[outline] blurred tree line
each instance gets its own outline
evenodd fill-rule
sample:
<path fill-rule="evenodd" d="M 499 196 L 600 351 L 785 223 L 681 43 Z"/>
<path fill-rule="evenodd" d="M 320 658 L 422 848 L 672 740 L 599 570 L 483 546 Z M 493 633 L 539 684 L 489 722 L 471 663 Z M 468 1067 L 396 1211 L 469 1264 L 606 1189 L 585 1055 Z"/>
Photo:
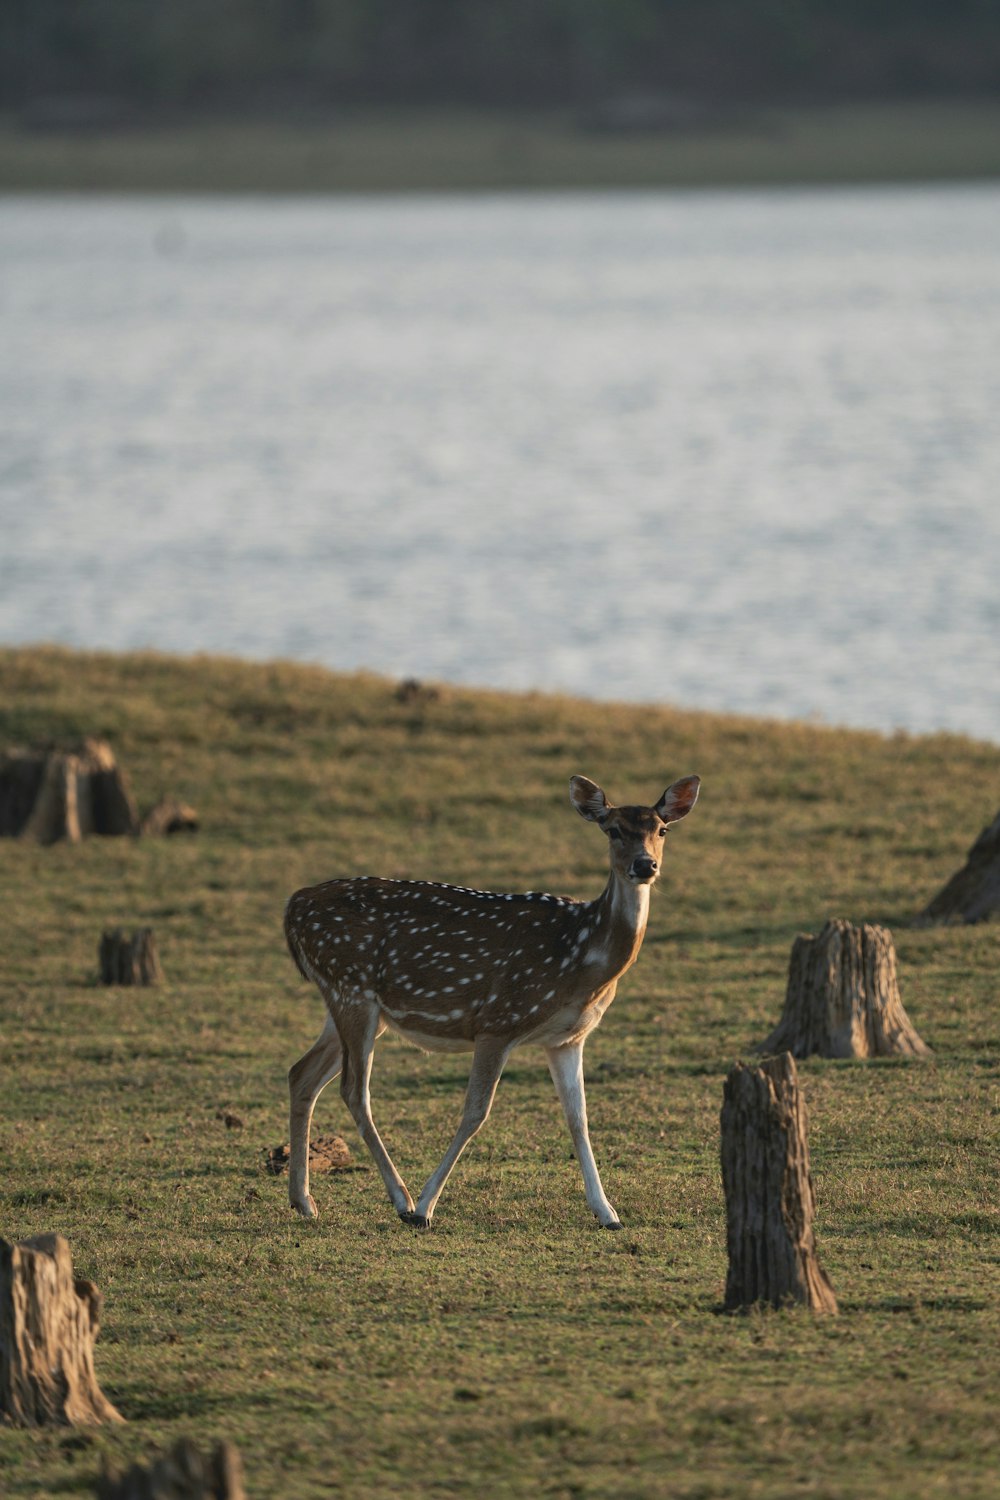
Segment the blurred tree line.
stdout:
<path fill-rule="evenodd" d="M 1000 88 L 1000 0 L 0 0 L 2 107 L 19 111 L 42 99 L 102 98 L 153 111 L 323 109 L 343 104 L 487 103 L 502 105 L 588 105 L 616 95 L 675 92 L 721 102 L 740 100 L 798 102 L 990 93 Z"/>

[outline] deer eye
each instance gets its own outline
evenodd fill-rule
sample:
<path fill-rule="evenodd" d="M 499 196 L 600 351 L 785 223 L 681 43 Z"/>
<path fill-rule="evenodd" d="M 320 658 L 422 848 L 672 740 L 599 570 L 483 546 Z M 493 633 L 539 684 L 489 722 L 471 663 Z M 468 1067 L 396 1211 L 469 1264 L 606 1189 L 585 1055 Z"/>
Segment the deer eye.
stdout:
<path fill-rule="evenodd" d="M 665 837 L 667 830 L 666 824 L 657 830 L 658 836 L 661 838 Z"/>

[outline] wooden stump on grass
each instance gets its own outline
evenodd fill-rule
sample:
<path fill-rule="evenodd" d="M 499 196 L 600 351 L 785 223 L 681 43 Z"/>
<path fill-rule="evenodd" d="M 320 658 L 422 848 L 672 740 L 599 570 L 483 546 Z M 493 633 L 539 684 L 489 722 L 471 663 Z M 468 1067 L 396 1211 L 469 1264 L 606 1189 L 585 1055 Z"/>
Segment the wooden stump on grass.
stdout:
<path fill-rule="evenodd" d="M 97 1481 L 98 1500 L 245 1500 L 242 1466 L 238 1449 L 230 1442 L 219 1442 L 206 1458 L 191 1440 L 182 1437 L 169 1452 L 156 1459 L 147 1468 L 136 1463 L 123 1475 L 106 1473 Z"/>
<path fill-rule="evenodd" d="M 726 1310 L 737 1310 L 761 1302 L 777 1307 L 790 1303 L 804 1304 L 816 1313 L 837 1313 L 835 1294 L 817 1259 L 812 1226 L 814 1199 L 809 1164 L 806 1115 L 793 1058 L 787 1052 L 755 1067 L 737 1063 L 726 1078 L 721 1116 L 721 1166 L 727 1209 L 728 1270 L 725 1299 Z"/>
<path fill-rule="evenodd" d="M 106 930 L 102 935 L 99 946 L 99 961 L 101 982 L 111 985 L 149 985 L 161 982 L 163 975 L 152 929 L 147 927 L 138 930 L 130 936 L 120 929 Z"/>
<path fill-rule="evenodd" d="M 970 850 L 965 865 L 957 871 L 913 922 L 915 926 L 922 927 L 939 924 L 975 923 L 1000 916 L 1000 813 L 992 823 L 983 829 Z"/>
<path fill-rule="evenodd" d="M 179 833 L 192 833 L 198 831 L 199 821 L 197 812 L 189 805 L 171 797 L 164 797 L 143 816 L 140 832 L 145 836 L 172 835 Z"/>
<path fill-rule="evenodd" d="M 46 846 L 61 840 L 77 842 L 89 834 L 126 835 L 139 833 L 139 814 L 123 770 L 119 767 L 111 747 L 103 741 L 89 739 L 69 750 L 11 751 L 0 760 L 0 834 L 33 839 Z"/>
<path fill-rule="evenodd" d="M 778 1025 L 761 1047 L 763 1054 L 787 1051 L 800 1060 L 814 1054 L 829 1058 L 860 1058 L 928 1055 L 929 1049 L 913 1028 L 900 999 L 893 941 L 888 929 L 868 924 L 856 927 L 843 920 L 830 920 L 816 937 L 801 935 L 793 943 L 784 1009 Z"/>
<path fill-rule="evenodd" d="M 124 1420 L 100 1390 L 94 1370 L 93 1346 L 99 1332 L 102 1296 L 92 1282 L 74 1278 L 69 1243 L 59 1234 L 43 1234 L 14 1245 L 0 1238 L 0 1414 L 17 1426 L 97 1424 Z"/>

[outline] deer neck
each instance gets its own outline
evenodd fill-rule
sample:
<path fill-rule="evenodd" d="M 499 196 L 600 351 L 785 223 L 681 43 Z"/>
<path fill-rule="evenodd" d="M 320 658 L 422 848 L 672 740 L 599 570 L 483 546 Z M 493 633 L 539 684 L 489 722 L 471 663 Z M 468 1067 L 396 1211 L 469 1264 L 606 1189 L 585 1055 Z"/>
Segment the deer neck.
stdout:
<path fill-rule="evenodd" d="M 645 932 L 648 917 L 650 885 L 632 883 L 612 873 L 604 892 L 592 905 L 593 913 L 591 959 L 605 966 L 607 980 L 615 978 L 631 966 L 638 956 Z"/>

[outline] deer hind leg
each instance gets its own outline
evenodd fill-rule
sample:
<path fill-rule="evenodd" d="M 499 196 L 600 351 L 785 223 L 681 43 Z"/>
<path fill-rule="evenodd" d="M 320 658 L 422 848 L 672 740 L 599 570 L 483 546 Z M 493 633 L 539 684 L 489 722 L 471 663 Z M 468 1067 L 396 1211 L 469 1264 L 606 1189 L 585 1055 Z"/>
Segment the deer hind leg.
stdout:
<path fill-rule="evenodd" d="M 290 1122 L 289 1197 L 292 1207 L 308 1219 L 317 1215 L 316 1205 L 310 1193 L 309 1170 L 309 1142 L 311 1121 L 315 1104 L 320 1092 L 341 1071 L 342 1059 L 341 1042 L 332 1018 L 328 1016 L 322 1033 L 315 1043 L 289 1070 Z"/>
<path fill-rule="evenodd" d="M 341 1094 L 358 1127 L 361 1136 L 381 1173 L 391 1201 L 401 1217 L 413 1211 L 413 1200 L 387 1152 L 372 1119 L 370 1100 L 370 1078 L 375 1042 L 386 1028 L 376 1005 L 362 1002 L 339 1011 L 338 1025 L 344 1049 L 344 1062 L 341 1077 Z"/>
<path fill-rule="evenodd" d="M 497 1037 L 481 1036 L 476 1042 L 462 1119 L 455 1135 L 443 1159 L 422 1190 L 415 1211 L 403 1217 L 417 1228 L 429 1228 L 437 1201 L 452 1170 L 469 1140 L 477 1133 L 489 1115 L 503 1068 L 510 1051 L 510 1045 Z"/>
<path fill-rule="evenodd" d="M 583 1047 L 581 1043 L 546 1049 L 549 1068 L 564 1112 L 583 1177 L 587 1203 L 603 1228 L 618 1229 L 622 1226 L 617 1213 L 606 1197 L 590 1143 L 583 1073 Z"/>

